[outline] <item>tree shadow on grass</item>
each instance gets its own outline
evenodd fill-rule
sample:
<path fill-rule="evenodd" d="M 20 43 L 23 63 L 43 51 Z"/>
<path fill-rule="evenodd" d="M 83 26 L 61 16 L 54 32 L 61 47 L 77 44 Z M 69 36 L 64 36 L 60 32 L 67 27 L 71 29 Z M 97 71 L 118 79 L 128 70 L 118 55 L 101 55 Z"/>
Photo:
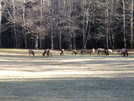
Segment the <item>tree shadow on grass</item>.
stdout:
<path fill-rule="evenodd" d="M 3 101 L 1 100 L 26 101 L 51 101 L 133 101 L 134 99 L 133 94 L 134 96 L 134 78 L 97 78 L 87 77 L 85 78 L 54 78 L 56 79 L 51 78 L 33 79 L 20 79 L 6 80 L 8 81 L 1 80 L 0 87 L 0 100 Z"/>
<path fill-rule="evenodd" d="M 133 70 L 134 66 L 134 62 L 133 62 L 132 58 L 124 58 L 112 56 L 108 57 L 98 56 L 65 56 L 49 57 L 35 56 L 37 57 L 31 56 L 19 56 L 11 55 L 13 56 L 7 55 L 1 55 L 0 66 L 0 70 L 17 70 L 18 72 L 19 68 L 21 71 L 34 72 L 52 71 L 67 70 L 75 70 L 83 68 L 84 69 L 87 71 L 91 70 L 97 67 L 97 69 L 108 70 L 108 68 L 111 68 L 112 71 L 115 66 L 116 69 L 116 67 L 120 68 L 119 70 L 123 68 L 128 68 L 128 70 Z"/>

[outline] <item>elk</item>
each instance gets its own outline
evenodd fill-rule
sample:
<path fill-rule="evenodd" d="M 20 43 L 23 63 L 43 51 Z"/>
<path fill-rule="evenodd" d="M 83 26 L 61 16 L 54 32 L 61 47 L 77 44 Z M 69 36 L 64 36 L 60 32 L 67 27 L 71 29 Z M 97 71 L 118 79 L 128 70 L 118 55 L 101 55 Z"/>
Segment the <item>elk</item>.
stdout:
<path fill-rule="evenodd" d="M 72 56 L 73 54 L 77 55 L 77 50 L 73 49 L 72 52 Z"/>
<path fill-rule="evenodd" d="M 121 50 L 120 48 L 120 52 L 118 49 L 118 53 L 119 53 L 125 57 L 126 55 L 128 58 L 128 50 L 126 48 L 122 48 Z"/>
<path fill-rule="evenodd" d="M 47 53 L 48 58 L 51 54 L 52 57 L 52 50 L 49 49 L 47 52 Z"/>
<path fill-rule="evenodd" d="M 90 55 L 95 53 L 95 49 L 94 48 L 90 50 L 89 49 L 89 53 Z"/>
<path fill-rule="evenodd" d="M 102 54 L 103 55 L 107 55 L 105 56 L 109 55 L 108 50 L 109 49 L 99 48 L 96 50 L 98 55 L 100 55 L 100 51 Z"/>
<path fill-rule="evenodd" d="M 60 55 L 64 55 L 64 49 L 61 49 Z"/>
<path fill-rule="evenodd" d="M 108 53 L 109 53 L 113 54 L 113 50 L 112 49 L 108 49 Z"/>
<path fill-rule="evenodd" d="M 44 51 L 42 55 L 45 56 L 46 53 L 48 57 L 49 56 L 51 55 L 52 57 L 52 50 L 48 49 L 44 50 Z"/>
<path fill-rule="evenodd" d="M 45 56 L 46 52 L 47 54 L 48 49 L 44 50 L 44 51 L 42 55 Z"/>
<path fill-rule="evenodd" d="M 29 49 L 29 57 L 32 53 L 33 56 L 35 56 L 35 54 L 33 50 L 31 49 Z"/>
<path fill-rule="evenodd" d="M 82 55 L 85 51 L 86 54 L 87 49 L 82 49 L 81 52 Z"/>

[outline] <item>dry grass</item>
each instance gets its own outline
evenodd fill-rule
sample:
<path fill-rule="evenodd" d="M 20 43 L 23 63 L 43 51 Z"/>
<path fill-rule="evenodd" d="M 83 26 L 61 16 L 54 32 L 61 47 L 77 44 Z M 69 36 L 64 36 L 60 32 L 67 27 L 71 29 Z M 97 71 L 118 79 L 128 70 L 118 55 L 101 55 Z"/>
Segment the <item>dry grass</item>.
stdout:
<path fill-rule="evenodd" d="M 71 52 L 67 51 L 64 56 L 59 56 L 60 52 L 55 50 L 52 57 L 42 57 L 43 50 L 34 50 L 36 55 L 37 56 L 28 56 L 28 50 L 22 49 L 0 49 L 0 101 L 9 101 L 7 100 L 14 101 L 133 101 L 134 99 L 134 56 L 132 55 L 128 57 L 120 57 L 115 54 L 108 56 L 102 56 L 92 55 L 94 56 L 86 55 L 82 55 L 78 54 L 77 56 L 72 56 Z M 133 54 L 133 51 L 130 52 Z"/>

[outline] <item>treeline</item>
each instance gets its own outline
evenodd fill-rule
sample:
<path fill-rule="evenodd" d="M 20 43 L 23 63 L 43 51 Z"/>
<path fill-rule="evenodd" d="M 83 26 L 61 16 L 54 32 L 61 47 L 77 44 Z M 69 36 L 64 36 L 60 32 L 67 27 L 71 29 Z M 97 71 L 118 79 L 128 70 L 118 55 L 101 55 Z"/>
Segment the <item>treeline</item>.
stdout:
<path fill-rule="evenodd" d="M 63 49 L 61 48 L 69 49 L 76 48 L 74 49 L 85 48 L 96 48 L 101 47 L 108 48 L 112 48 L 112 49 L 125 47 L 128 48 L 134 48 L 133 24 L 133 0 L 1 0 L 1 10 L 0 12 L 1 16 L 0 20 L 1 22 L 0 29 L 1 27 L 0 34 L 0 46 L 6 48 L 37 48 L 42 49 L 46 48 L 57 49 Z"/>

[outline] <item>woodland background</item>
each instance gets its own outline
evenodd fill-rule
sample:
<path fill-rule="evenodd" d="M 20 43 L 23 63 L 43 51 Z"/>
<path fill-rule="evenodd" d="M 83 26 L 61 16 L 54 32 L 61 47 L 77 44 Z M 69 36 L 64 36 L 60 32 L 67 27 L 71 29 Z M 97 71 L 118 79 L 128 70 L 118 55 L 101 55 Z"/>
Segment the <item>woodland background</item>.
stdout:
<path fill-rule="evenodd" d="M 60 49 L 62 48 L 67 49 L 71 49 L 76 48 L 74 49 L 89 48 L 96 48 L 100 47 L 116 49 L 125 47 L 128 48 L 134 48 L 134 44 L 133 23 L 134 19 L 133 18 L 134 13 L 133 9 L 133 0 L 0 0 L 1 3 L 0 8 L 0 47 L 7 48 L 26 48 L 45 49 L 43 48 Z"/>

